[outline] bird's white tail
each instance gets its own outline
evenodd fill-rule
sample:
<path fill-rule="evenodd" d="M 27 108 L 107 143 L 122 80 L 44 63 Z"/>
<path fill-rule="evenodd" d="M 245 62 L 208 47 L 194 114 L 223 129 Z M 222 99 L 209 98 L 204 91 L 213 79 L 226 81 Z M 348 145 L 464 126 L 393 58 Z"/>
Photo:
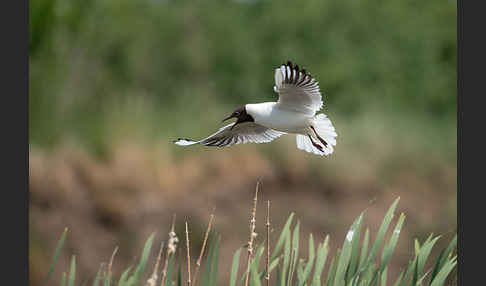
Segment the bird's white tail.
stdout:
<path fill-rule="evenodd" d="M 334 127 L 329 119 L 325 114 L 322 113 L 315 116 L 313 120 L 313 126 L 314 130 L 310 129 L 310 133 L 307 135 L 297 135 L 296 140 L 297 148 L 305 151 L 319 155 L 327 155 L 332 154 L 334 150 L 333 146 L 337 145 L 336 144 L 336 140 L 337 134 Z M 319 145 L 322 147 L 322 151 L 312 144 L 311 139 L 308 135 L 312 136 L 314 143 Z M 325 145 L 319 140 L 318 136 L 325 141 Z"/>

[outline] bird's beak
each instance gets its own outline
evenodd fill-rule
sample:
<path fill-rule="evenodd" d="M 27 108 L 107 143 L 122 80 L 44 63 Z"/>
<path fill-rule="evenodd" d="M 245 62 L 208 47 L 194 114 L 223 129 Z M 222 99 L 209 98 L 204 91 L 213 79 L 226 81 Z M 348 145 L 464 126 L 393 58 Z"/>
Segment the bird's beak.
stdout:
<path fill-rule="evenodd" d="M 231 115 L 222 120 L 222 122 L 223 122 L 230 119 L 236 117 L 232 115 L 234 114 Z"/>

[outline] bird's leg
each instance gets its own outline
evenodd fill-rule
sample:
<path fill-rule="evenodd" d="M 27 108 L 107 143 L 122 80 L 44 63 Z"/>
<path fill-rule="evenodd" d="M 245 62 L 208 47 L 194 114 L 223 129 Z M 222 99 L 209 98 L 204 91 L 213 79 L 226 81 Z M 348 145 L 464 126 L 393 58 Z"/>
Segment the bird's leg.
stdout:
<path fill-rule="evenodd" d="M 327 146 L 327 142 L 325 140 L 320 137 L 312 125 L 311 127 L 310 125 L 311 129 L 312 129 L 319 140 L 326 148 Z"/>
<path fill-rule="evenodd" d="M 310 135 L 308 135 L 309 138 L 313 146 L 314 146 L 319 150 L 322 152 L 324 152 L 323 148 L 319 144 L 315 143 Z"/>

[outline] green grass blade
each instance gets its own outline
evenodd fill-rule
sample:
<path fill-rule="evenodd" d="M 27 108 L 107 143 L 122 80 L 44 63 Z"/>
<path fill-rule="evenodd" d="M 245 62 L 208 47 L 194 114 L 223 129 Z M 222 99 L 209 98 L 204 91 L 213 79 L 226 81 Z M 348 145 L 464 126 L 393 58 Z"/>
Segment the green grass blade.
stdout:
<path fill-rule="evenodd" d="M 261 283 L 258 271 L 258 267 L 257 263 L 252 263 L 250 270 L 251 284 L 251 286 L 261 286 Z M 213 284 L 211 285 L 215 285 L 217 284 Z"/>
<path fill-rule="evenodd" d="M 394 212 L 398 203 L 400 198 L 397 198 L 392 204 L 388 211 L 387 212 L 383 221 L 381 225 L 380 226 L 377 236 L 373 245 L 367 258 L 367 262 L 364 263 L 367 264 L 371 263 L 374 259 L 379 247 L 380 247 L 384 238 L 385 234 L 392 219 L 394 215 Z"/>
<path fill-rule="evenodd" d="M 300 221 L 298 221 L 294 229 L 292 237 L 292 259 L 290 271 L 290 277 L 294 276 L 295 269 L 297 265 L 298 256 L 299 252 L 299 247 L 300 225 Z M 289 279 L 289 284 L 290 286 L 291 282 Z"/>
<path fill-rule="evenodd" d="M 433 269 L 429 283 L 429 285 L 430 285 L 434 278 L 436 276 L 440 269 L 440 266 L 442 258 L 445 254 L 446 248 L 442 249 L 437 259 Z"/>
<path fill-rule="evenodd" d="M 173 253 L 171 256 L 170 254 L 169 261 L 167 271 L 167 277 L 166 275 L 165 285 L 162 286 L 171 285 L 172 285 L 173 278 L 174 274 L 175 256 Z"/>
<path fill-rule="evenodd" d="M 447 260 L 452 254 L 454 248 L 455 248 L 457 241 L 457 233 L 452 240 L 447 248 L 448 249 L 443 249 L 440 254 L 434 267 L 434 269 L 431 275 L 429 286 L 433 280 L 444 264 Z"/>
<path fill-rule="evenodd" d="M 358 257 L 360 246 L 359 244 L 361 235 L 362 224 L 362 220 L 361 220 L 356 229 L 353 237 L 351 255 L 349 266 L 349 267 L 346 274 L 346 281 L 350 281 L 354 275 L 356 271 L 356 268 L 358 264 Z M 364 216 L 364 212 L 360 214 L 362 215 L 360 216 Z"/>
<path fill-rule="evenodd" d="M 286 279 L 285 279 L 289 266 L 291 250 L 289 249 L 291 248 L 290 243 L 290 233 L 289 231 L 285 232 L 287 233 L 285 241 L 284 254 L 284 258 L 281 273 L 281 279 L 280 277 L 281 282 L 281 286 L 285 286 Z"/>
<path fill-rule="evenodd" d="M 180 263 L 179 265 L 177 277 L 177 284 L 178 286 L 182 286 L 182 269 L 181 271 L 182 267 L 181 269 L 182 265 Z"/>
<path fill-rule="evenodd" d="M 404 275 L 404 273 L 402 270 L 394 284 L 393 285 L 393 286 L 397 286 L 401 285 L 402 280 Z"/>
<path fill-rule="evenodd" d="M 456 246 L 457 242 L 457 234 L 456 234 L 449 245 L 445 253 L 445 257 L 442 259 L 444 263 L 450 256 L 451 256 L 453 251 Z"/>
<path fill-rule="evenodd" d="M 294 214 L 295 213 L 291 213 L 283 229 L 276 245 L 273 253 L 270 260 L 272 261 L 278 256 L 281 249 L 284 244 L 286 238 L 289 231 L 290 231 L 290 227 Z"/>
<path fill-rule="evenodd" d="M 386 286 L 387 284 L 387 269 L 388 269 L 386 266 L 383 270 L 383 272 L 381 274 L 381 281 L 380 285 L 382 286 Z"/>
<path fill-rule="evenodd" d="M 305 267 L 302 274 L 303 274 L 303 280 L 305 281 L 310 274 L 314 263 L 315 255 L 315 247 L 313 237 L 311 233 L 309 236 L 309 248 L 308 259 Z"/>
<path fill-rule="evenodd" d="M 359 217 L 354 221 L 352 225 L 349 229 L 345 238 L 339 260 L 337 264 L 337 267 L 333 285 L 337 286 L 341 286 L 345 285 L 345 278 L 346 270 L 348 267 L 349 262 L 351 258 L 352 244 L 354 238 L 357 230 L 362 221 L 363 213 L 361 213 Z"/>
<path fill-rule="evenodd" d="M 205 268 L 203 276 L 203 281 L 202 285 L 205 286 L 210 286 L 211 277 L 212 269 L 212 265 L 211 261 L 213 261 L 214 250 L 216 242 L 215 235 L 212 235 L 210 239 L 208 254 L 207 258 L 206 259 Z"/>
<path fill-rule="evenodd" d="M 412 280 L 410 284 L 410 286 L 415 286 L 417 281 L 418 281 L 419 270 L 418 269 L 418 259 L 417 259 L 414 267 Z"/>
<path fill-rule="evenodd" d="M 321 284 L 321 280 L 322 272 L 323 272 L 327 257 L 329 248 L 328 250 L 329 235 L 326 235 L 326 237 L 323 244 L 319 244 L 316 261 L 314 270 L 312 282 L 312 286 L 322 285 Z"/>
<path fill-rule="evenodd" d="M 128 276 L 130 269 L 131 271 L 132 266 L 129 267 L 124 271 L 120 277 L 120 278 L 118 282 L 117 286 L 121 286 L 125 285 L 125 284 L 127 281 Z"/>
<path fill-rule="evenodd" d="M 452 259 L 446 261 L 444 265 L 434 279 L 431 284 L 431 286 L 442 286 L 444 283 L 447 277 L 457 264 L 457 257 L 453 257 Z"/>
<path fill-rule="evenodd" d="M 214 252 L 212 256 L 211 267 L 212 272 L 211 270 L 212 275 L 211 276 L 210 285 L 217 285 L 217 278 L 219 262 L 219 252 L 220 242 L 220 238 L 218 237 L 214 248 Z"/>
<path fill-rule="evenodd" d="M 414 241 L 415 255 L 418 255 L 420 251 L 420 244 L 418 240 L 419 239 L 415 239 Z"/>
<path fill-rule="evenodd" d="M 260 265 L 261 259 L 263 255 L 264 250 L 264 246 L 262 244 L 261 246 L 257 248 L 256 254 L 252 260 L 252 263 L 257 265 L 257 270 L 259 265 Z"/>
<path fill-rule="evenodd" d="M 101 272 L 103 265 L 104 264 L 101 264 L 93 282 L 93 286 L 99 286 L 99 282 L 101 278 Z"/>
<path fill-rule="evenodd" d="M 371 282 L 373 281 L 373 277 L 376 272 L 374 271 L 375 265 L 374 263 L 370 263 L 363 274 L 362 280 L 366 282 L 365 285 L 372 285 Z M 378 279 L 374 280 L 377 281 L 377 280 Z"/>
<path fill-rule="evenodd" d="M 422 285 L 422 283 L 427 276 L 430 272 L 431 271 L 427 271 L 421 278 L 419 278 L 415 285 Z"/>
<path fill-rule="evenodd" d="M 291 249 L 290 262 L 287 279 L 286 285 L 292 285 L 291 280 L 292 282 L 292 278 L 293 272 L 292 270 L 294 266 L 293 265 L 294 263 L 295 249 Z"/>
<path fill-rule="evenodd" d="M 281 270 L 279 266 L 276 271 L 276 278 L 277 278 L 274 285 L 276 286 L 280 286 L 281 284 Z"/>
<path fill-rule="evenodd" d="M 148 258 L 149 257 L 155 233 L 152 233 L 146 242 L 143 250 L 139 265 L 137 267 L 134 274 L 134 278 L 135 282 L 138 282 L 142 274 L 145 269 Z"/>
<path fill-rule="evenodd" d="M 127 282 L 125 284 L 129 286 L 136 285 L 140 279 L 140 278 L 142 274 L 145 269 L 147 261 L 149 256 L 155 233 L 152 233 L 145 243 L 140 260 L 140 261 L 135 270 L 133 275 L 132 276 L 128 278 Z"/>
<path fill-rule="evenodd" d="M 385 245 L 383 249 L 380 270 L 382 272 L 390 260 L 392 256 L 397 243 L 402 226 L 405 219 L 405 215 L 402 213 L 399 218 L 397 223 L 394 229 L 391 237 L 389 243 Z"/>
<path fill-rule="evenodd" d="M 50 278 L 54 270 L 61 251 L 67 234 L 68 228 L 65 228 L 58 242 L 53 260 L 50 266 L 46 277 L 44 281 L 45 286 L 46 285 Z"/>
<path fill-rule="evenodd" d="M 61 280 L 61 286 L 65 286 L 66 284 L 66 272 L 63 272 Z"/>
<path fill-rule="evenodd" d="M 242 248 L 239 248 L 235 253 L 233 257 L 232 265 L 231 270 L 230 281 L 229 286 L 235 286 L 236 284 L 237 274 L 239 265 L 239 261 Z"/>
<path fill-rule="evenodd" d="M 432 249 L 436 242 L 440 237 L 441 236 L 439 236 L 435 238 L 426 242 L 421 248 L 420 251 L 418 258 L 418 274 L 420 275 L 422 272 L 424 266 L 430 254 Z"/>
<path fill-rule="evenodd" d="M 76 259 L 74 255 L 73 254 L 71 261 L 69 276 L 68 282 L 68 286 L 74 286 L 76 271 Z"/>
<path fill-rule="evenodd" d="M 108 274 L 104 277 L 103 282 L 103 286 L 109 286 L 110 284 L 111 279 L 111 275 L 110 273 L 106 273 Z"/>
<path fill-rule="evenodd" d="M 337 266 L 337 262 L 335 261 L 339 261 L 339 258 L 341 250 L 339 249 L 338 248 L 336 255 L 331 261 L 330 267 L 328 271 L 328 275 L 326 284 L 327 286 L 331 286 L 332 281 L 334 281 L 335 274 Z"/>
<path fill-rule="evenodd" d="M 270 263 L 269 269 L 269 273 L 272 273 L 273 269 L 275 269 L 275 267 L 277 267 L 280 260 L 280 259 L 278 256 L 275 260 Z M 266 274 L 266 268 L 260 275 L 260 279 L 263 279 Z"/>
<path fill-rule="evenodd" d="M 452 240 L 447 248 L 448 249 L 443 249 L 440 254 L 435 265 L 430 279 L 429 284 L 430 285 L 436 276 L 442 268 L 447 260 L 451 257 L 453 251 L 456 246 L 457 242 L 457 233 Z"/>
<path fill-rule="evenodd" d="M 381 277 L 382 272 L 378 269 L 375 271 L 371 271 L 373 272 L 372 275 L 371 283 L 368 284 L 371 286 L 377 286 L 379 281 L 379 277 Z"/>
<path fill-rule="evenodd" d="M 299 259 L 299 262 L 296 269 L 297 269 L 297 275 L 298 281 L 297 285 L 304 285 L 305 283 L 304 270 L 303 266 L 304 262 L 304 259 Z"/>
<path fill-rule="evenodd" d="M 259 263 L 260 265 L 261 258 L 263 254 L 264 248 L 265 247 L 261 246 L 257 248 L 256 253 L 253 257 L 250 267 L 250 270 L 253 264 L 256 264 L 258 270 Z M 247 271 L 245 271 L 240 280 L 240 285 L 244 281 L 246 277 Z M 251 276 L 249 277 L 251 278 Z M 251 281 L 251 279 L 249 280 Z"/>
<path fill-rule="evenodd" d="M 152 233 L 147 240 L 144 246 L 140 260 L 140 261 L 135 270 L 134 274 L 130 277 L 129 277 L 127 282 L 124 284 L 131 285 L 136 285 L 140 279 L 140 278 L 142 274 L 145 269 L 147 261 L 149 256 L 155 233 Z"/>
<path fill-rule="evenodd" d="M 363 243 L 360 256 L 358 269 L 362 269 L 367 256 L 367 254 L 369 243 L 369 229 L 367 228 L 364 236 Z"/>
<path fill-rule="evenodd" d="M 410 278 L 410 276 L 415 268 L 416 263 L 417 265 L 418 255 L 416 255 L 413 261 L 408 264 L 404 274 L 403 277 L 403 278 L 400 284 L 402 286 L 406 285 Z"/>

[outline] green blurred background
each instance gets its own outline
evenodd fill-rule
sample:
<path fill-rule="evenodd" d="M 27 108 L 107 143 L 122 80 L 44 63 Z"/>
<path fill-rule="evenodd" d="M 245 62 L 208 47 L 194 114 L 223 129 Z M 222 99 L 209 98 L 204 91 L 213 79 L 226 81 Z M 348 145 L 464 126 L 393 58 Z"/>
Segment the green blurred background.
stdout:
<path fill-rule="evenodd" d="M 249 0 L 221 1 L 105 0 L 36 0 L 30 2 L 29 82 L 30 148 L 30 263 L 31 285 L 37 285 L 47 270 L 58 237 L 66 225 L 70 230 L 66 252 L 56 273 L 66 272 L 70 253 L 77 253 L 82 280 L 90 281 L 97 271 L 99 263 L 108 259 L 115 246 L 120 245 L 115 272 L 135 261 L 143 242 L 152 231 L 157 231 L 159 239 L 165 239 L 172 213 L 177 213 L 181 227 L 185 217 L 191 222 L 196 239 L 201 236 L 210 213 L 215 206 L 216 229 L 222 234 L 222 273 L 234 250 L 246 242 L 247 220 L 253 189 L 258 178 L 262 181 L 262 200 L 272 200 L 274 226 L 277 232 L 291 210 L 301 219 L 303 233 L 330 233 L 334 249 L 339 246 L 347 228 L 363 209 L 369 208 L 369 226 L 374 229 L 395 197 L 401 196 L 399 207 L 407 216 L 392 275 L 409 259 L 415 236 L 423 241 L 429 233 L 444 234 L 443 244 L 456 230 L 456 1 L 437 0 L 425 1 L 332 0 L 290 1 Z M 201 147 L 181 148 L 171 143 L 178 137 L 201 138 L 220 128 L 222 119 L 241 104 L 277 100 L 273 89 L 273 70 L 288 60 L 304 67 L 318 79 L 324 99 L 324 111 L 333 122 L 338 134 L 336 150 L 330 157 L 318 157 L 296 149 L 294 136 L 286 135 L 269 144 L 248 144 L 219 149 Z"/>

